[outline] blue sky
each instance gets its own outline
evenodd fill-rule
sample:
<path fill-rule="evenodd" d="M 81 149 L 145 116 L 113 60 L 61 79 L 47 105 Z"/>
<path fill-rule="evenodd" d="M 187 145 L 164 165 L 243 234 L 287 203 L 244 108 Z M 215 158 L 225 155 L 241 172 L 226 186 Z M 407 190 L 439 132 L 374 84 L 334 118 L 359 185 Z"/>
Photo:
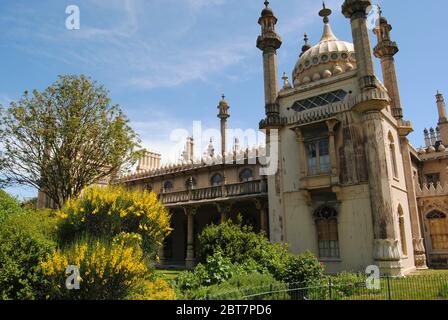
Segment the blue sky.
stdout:
<path fill-rule="evenodd" d="M 169 134 L 176 128 L 191 129 L 193 120 L 201 120 L 204 127 L 217 127 L 216 108 L 221 94 L 225 93 L 231 107 L 230 126 L 243 129 L 256 128 L 264 113 L 261 53 L 254 45 L 259 32 L 258 18 L 263 7 L 263 0 L 51 0 L 41 1 L 19 0 L 2 0 L 0 4 L 0 63 L 2 74 L 0 81 L 0 102 L 4 105 L 18 98 L 24 90 L 43 89 L 53 83 L 60 74 L 86 74 L 107 87 L 114 102 L 120 104 L 131 119 L 133 127 L 140 135 L 145 146 L 167 153 L 172 147 Z M 415 147 L 422 144 L 422 130 L 437 123 L 437 115 L 434 96 L 437 89 L 448 94 L 446 55 L 448 45 L 441 36 L 445 29 L 445 15 L 448 5 L 445 0 L 417 1 L 383 1 L 378 1 L 394 29 L 392 35 L 401 50 L 396 59 L 405 117 L 413 121 L 415 132 L 410 138 Z M 278 51 L 279 72 L 287 72 L 290 76 L 303 44 L 303 33 L 308 32 L 312 45 L 319 41 L 322 31 L 322 20 L 317 14 L 322 5 L 320 0 L 272 0 L 271 4 L 279 20 L 277 28 L 283 39 L 283 47 Z M 334 10 L 331 21 L 334 32 L 341 39 L 351 41 L 350 22 L 339 13 L 342 0 L 329 0 L 326 5 Z M 76 4 L 81 11 L 81 29 L 69 31 L 65 28 L 66 6 Z M 21 197 L 30 197 L 36 192 L 25 188 L 13 188 L 7 190 Z"/>

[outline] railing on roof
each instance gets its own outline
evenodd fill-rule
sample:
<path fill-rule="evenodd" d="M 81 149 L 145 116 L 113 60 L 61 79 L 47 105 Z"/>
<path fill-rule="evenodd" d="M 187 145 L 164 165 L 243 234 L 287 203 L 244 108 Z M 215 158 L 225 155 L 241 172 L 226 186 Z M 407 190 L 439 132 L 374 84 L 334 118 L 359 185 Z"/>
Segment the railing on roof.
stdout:
<path fill-rule="evenodd" d="M 254 180 L 233 184 L 226 184 L 221 186 L 217 186 L 174 192 L 160 192 L 159 197 L 160 201 L 165 204 L 171 204 L 189 202 L 208 200 L 223 198 L 236 197 L 250 195 L 265 194 L 267 191 L 267 185 L 266 180 Z"/>

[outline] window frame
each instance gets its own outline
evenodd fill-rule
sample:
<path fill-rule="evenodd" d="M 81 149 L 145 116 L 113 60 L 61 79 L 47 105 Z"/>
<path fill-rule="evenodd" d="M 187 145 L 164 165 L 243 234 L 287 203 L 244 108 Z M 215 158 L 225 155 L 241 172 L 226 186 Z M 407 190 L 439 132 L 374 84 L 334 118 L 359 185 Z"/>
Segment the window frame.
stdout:
<path fill-rule="evenodd" d="M 338 213 L 336 209 L 330 206 L 322 206 L 314 211 L 313 217 L 316 228 L 317 245 L 318 249 L 318 255 L 320 260 L 340 260 L 341 258 L 339 236 L 339 227 L 338 229 L 339 222 L 338 217 Z M 320 226 L 322 225 L 325 232 L 322 240 L 321 236 L 321 230 Z M 332 234 L 335 233 L 336 237 L 332 241 Z M 321 247 L 323 243 L 325 246 Z"/>
<path fill-rule="evenodd" d="M 306 140 L 304 143 L 306 155 L 307 176 L 313 176 L 326 175 L 331 174 L 331 162 L 330 145 L 329 136 L 322 136 L 317 138 Z M 316 158 L 315 172 L 311 172 L 310 167 L 311 169 L 310 162 L 311 158 L 310 157 L 310 151 L 309 147 L 314 144 L 316 154 Z M 322 142 L 327 142 L 327 155 L 323 156 L 320 155 L 321 151 L 320 144 Z M 323 164 L 322 160 L 324 156 L 328 156 L 328 161 L 324 164 L 327 166 L 327 170 L 322 170 L 322 164 Z"/>

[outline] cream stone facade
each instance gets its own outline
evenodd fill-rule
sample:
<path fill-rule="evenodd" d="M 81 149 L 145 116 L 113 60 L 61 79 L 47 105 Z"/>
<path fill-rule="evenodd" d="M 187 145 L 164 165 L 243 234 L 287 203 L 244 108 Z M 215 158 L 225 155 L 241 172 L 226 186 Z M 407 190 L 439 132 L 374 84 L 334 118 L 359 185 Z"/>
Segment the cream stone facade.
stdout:
<path fill-rule="evenodd" d="M 352 42 L 339 40 L 331 29 L 330 20 L 331 10 L 325 7 L 318 13 L 323 19 L 323 36 L 313 47 L 305 34 L 305 44 L 292 73 L 292 81 L 283 73 L 283 86 L 279 89 L 277 57 L 282 41 L 275 28 L 278 21 L 266 0 L 260 19 L 261 32 L 256 45 L 262 52 L 264 77 L 265 117 L 260 123 L 260 129 L 266 130 L 266 148 L 241 149 L 236 142 L 229 151 L 227 132 L 229 105 L 224 96 L 218 105 L 221 133 L 221 153 L 215 153 L 215 147 L 211 142 L 203 156 L 194 155 L 194 140 L 188 137 L 181 161 L 177 164 L 161 165 L 161 154 L 149 152 L 140 160 L 136 172 L 115 179 L 112 183 L 155 192 L 170 211 L 174 230 L 161 251 L 161 265 L 193 267 L 196 261 L 197 237 L 206 225 L 236 218 L 238 213 L 258 231 L 264 231 L 273 243 L 288 243 L 291 251 L 297 254 L 310 249 L 325 265 L 327 272 L 355 271 L 362 272 L 370 265 L 378 265 L 383 274 L 404 275 L 417 269 L 448 266 L 448 123 L 443 96 L 439 92 L 436 97 L 439 120 L 437 129 L 425 130 L 425 148 L 415 149 L 406 138 L 413 131 L 411 122 L 404 120 L 394 58 L 399 46 L 391 39 L 392 26 L 382 16 L 372 34 L 367 27 L 367 11 L 371 0 L 344 0 L 342 14 L 349 19 L 353 37 Z M 278 160 L 276 174 L 264 176 L 260 173 L 267 156 Z M 375 73 L 372 54 L 381 61 L 383 84 Z M 370 34 L 375 35 L 376 45 L 372 48 Z"/>

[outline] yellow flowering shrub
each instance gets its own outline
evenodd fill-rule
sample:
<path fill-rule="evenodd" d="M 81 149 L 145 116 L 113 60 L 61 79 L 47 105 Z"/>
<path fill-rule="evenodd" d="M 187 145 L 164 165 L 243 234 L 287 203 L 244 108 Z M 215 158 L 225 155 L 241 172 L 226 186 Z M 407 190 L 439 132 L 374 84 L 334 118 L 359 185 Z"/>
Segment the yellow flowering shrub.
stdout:
<path fill-rule="evenodd" d="M 123 299 L 129 295 L 133 288 L 148 272 L 141 247 L 141 236 L 136 234 L 128 234 L 120 233 L 110 244 L 97 240 L 81 240 L 64 250 L 59 249 L 48 255 L 47 259 L 39 264 L 45 277 L 52 283 L 52 291 L 47 298 L 52 299 L 92 299 L 96 300 L 109 299 Z M 68 290 L 65 283 L 68 276 L 65 271 L 70 264 L 79 268 L 79 274 L 80 290 Z"/>
<path fill-rule="evenodd" d="M 140 281 L 133 289 L 131 294 L 126 298 L 129 300 L 175 300 L 176 296 L 175 292 L 171 286 L 165 281 L 161 279 L 157 279 L 153 281 L 147 280 Z"/>
<path fill-rule="evenodd" d="M 68 201 L 65 206 L 59 213 L 61 219 L 60 232 L 62 241 L 66 243 L 72 241 L 81 234 L 99 237 L 109 239 L 122 232 L 129 233 L 136 233 L 142 235 L 144 253 L 155 255 L 159 247 L 172 230 L 170 226 L 170 216 L 166 208 L 159 202 L 155 193 L 135 191 L 130 191 L 117 187 L 109 187 L 105 188 L 97 187 L 93 187 L 84 191 L 82 197 Z"/>

